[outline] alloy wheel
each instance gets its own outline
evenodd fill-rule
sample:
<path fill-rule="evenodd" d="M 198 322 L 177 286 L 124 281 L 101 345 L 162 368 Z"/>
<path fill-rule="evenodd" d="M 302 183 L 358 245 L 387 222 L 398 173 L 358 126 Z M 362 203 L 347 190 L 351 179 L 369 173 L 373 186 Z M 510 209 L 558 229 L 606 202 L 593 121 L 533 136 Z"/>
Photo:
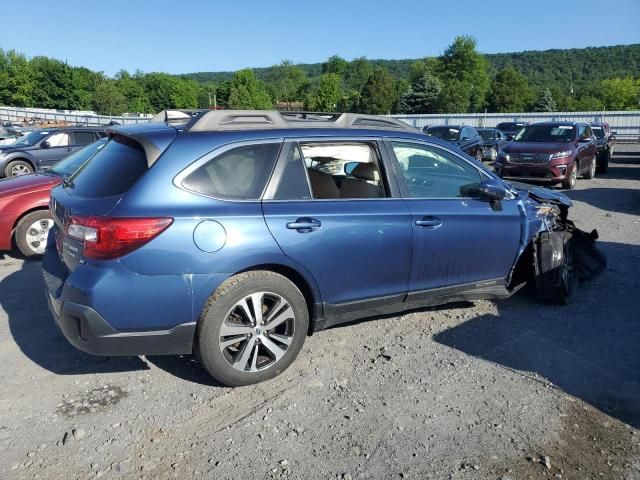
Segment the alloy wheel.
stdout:
<path fill-rule="evenodd" d="M 25 165 L 19 164 L 13 166 L 10 171 L 11 177 L 16 176 L 25 175 L 31 173 L 31 170 Z"/>
<path fill-rule="evenodd" d="M 577 181 L 577 165 L 574 164 L 572 168 L 572 171 L 570 177 L 570 187 L 572 190 L 575 186 Z"/>
<path fill-rule="evenodd" d="M 596 158 L 594 157 L 591 163 L 590 168 L 590 178 L 591 178 L 595 177 L 597 165 L 596 164 Z"/>
<path fill-rule="evenodd" d="M 295 317 L 292 307 L 283 297 L 277 294 L 268 292 L 257 292 L 237 302 L 226 316 L 222 324 L 219 337 L 219 348 L 227 363 L 236 369 L 245 372 L 255 372 L 271 368 L 283 357 L 293 340 L 295 324 Z"/>
<path fill-rule="evenodd" d="M 27 230 L 25 236 L 25 240 L 28 246 L 32 249 L 35 254 L 43 254 L 45 250 L 47 238 L 49 231 L 53 225 L 53 219 L 41 219 L 30 225 Z"/>

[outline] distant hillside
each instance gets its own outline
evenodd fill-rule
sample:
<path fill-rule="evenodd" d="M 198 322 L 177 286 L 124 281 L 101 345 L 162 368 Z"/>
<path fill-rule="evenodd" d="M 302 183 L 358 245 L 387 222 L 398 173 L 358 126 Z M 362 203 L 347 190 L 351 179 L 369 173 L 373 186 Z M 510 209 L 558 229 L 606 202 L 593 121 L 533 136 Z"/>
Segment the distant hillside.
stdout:
<path fill-rule="evenodd" d="M 631 76 L 636 78 L 640 73 L 640 44 L 602 47 L 591 47 L 579 49 L 560 49 L 541 51 L 529 51 L 486 55 L 494 72 L 510 63 L 525 74 L 531 86 L 535 88 L 545 87 L 549 85 L 559 85 L 569 88 L 572 81 L 574 88 L 578 89 L 606 78 Z M 408 78 L 411 63 L 416 59 L 394 60 L 370 60 L 373 64 L 385 67 L 397 78 Z M 211 81 L 217 83 L 231 78 L 234 72 L 200 72 L 182 75 L 200 82 Z M 312 78 L 321 75 L 322 63 L 297 65 Z M 254 68 L 257 78 L 268 82 L 274 75 L 274 67 Z"/>

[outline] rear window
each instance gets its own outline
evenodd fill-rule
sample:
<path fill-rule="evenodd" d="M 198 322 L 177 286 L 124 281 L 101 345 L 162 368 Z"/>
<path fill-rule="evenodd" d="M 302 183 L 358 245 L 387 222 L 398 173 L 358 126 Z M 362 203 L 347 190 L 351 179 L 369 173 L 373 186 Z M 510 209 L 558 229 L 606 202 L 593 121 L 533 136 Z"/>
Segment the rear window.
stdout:
<path fill-rule="evenodd" d="M 85 163 L 72 177 L 74 193 L 79 196 L 89 198 L 97 198 L 115 196 L 124 194 L 146 171 L 148 167 L 145 153 L 143 149 L 137 142 L 121 136 L 116 136 L 107 143 L 105 147 L 94 156 L 91 162 Z"/>
<path fill-rule="evenodd" d="M 186 188 L 197 193 L 218 198 L 234 200 L 256 200 L 260 198 L 276 161 L 281 144 L 277 142 L 242 146 L 227 151 L 209 161 L 184 178 L 182 185 Z"/>

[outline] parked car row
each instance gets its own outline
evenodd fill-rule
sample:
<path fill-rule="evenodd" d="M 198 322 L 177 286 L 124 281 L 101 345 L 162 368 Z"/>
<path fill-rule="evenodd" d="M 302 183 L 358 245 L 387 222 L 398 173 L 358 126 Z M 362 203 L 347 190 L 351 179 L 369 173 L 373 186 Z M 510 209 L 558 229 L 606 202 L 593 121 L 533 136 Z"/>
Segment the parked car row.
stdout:
<path fill-rule="evenodd" d="M 559 184 L 568 189 L 574 189 L 578 176 L 588 179 L 594 178 L 597 172 L 606 173 L 615 142 L 615 136 L 608 124 L 603 122 L 589 124 L 581 122 L 507 122 L 499 124 L 496 128 L 475 128 L 462 125 L 425 127 L 424 132 L 428 135 L 435 136 L 451 143 L 479 161 L 486 160 L 495 162 L 494 169 L 497 174 L 504 178 L 532 183 Z"/>

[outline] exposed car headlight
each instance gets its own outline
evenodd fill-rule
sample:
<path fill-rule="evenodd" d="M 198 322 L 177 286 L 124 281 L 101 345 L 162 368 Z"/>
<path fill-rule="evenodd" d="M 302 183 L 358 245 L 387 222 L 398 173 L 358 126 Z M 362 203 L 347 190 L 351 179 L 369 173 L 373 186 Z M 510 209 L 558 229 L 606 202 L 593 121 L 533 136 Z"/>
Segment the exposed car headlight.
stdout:
<path fill-rule="evenodd" d="M 567 151 L 562 151 L 551 154 L 550 158 L 553 159 L 555 159 L 567 157 L 572 155 L 572 150 L 565 150 Z"/>

